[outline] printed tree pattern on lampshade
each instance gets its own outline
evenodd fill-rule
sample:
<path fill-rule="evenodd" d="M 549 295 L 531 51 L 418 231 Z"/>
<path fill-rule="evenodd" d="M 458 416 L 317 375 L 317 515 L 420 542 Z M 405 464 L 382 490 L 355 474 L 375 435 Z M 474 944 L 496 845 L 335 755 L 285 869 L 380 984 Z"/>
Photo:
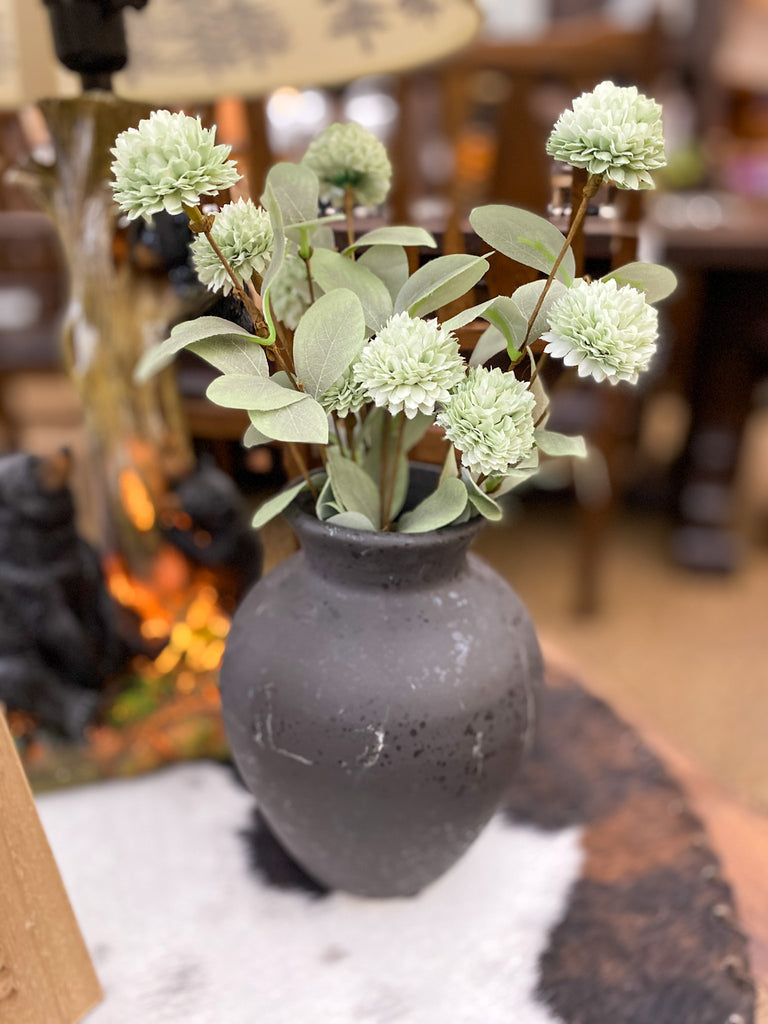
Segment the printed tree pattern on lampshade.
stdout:
<path fill-rule="evenodd" d="M 116 90 L 123 96 L 155 102 L 203 100 L 227 94 L 257 96 L 285 85 L 299 87 L 340 83 L 360 76 L 405 69 L 443 57 L 471 41 L 480 26 L 480 14 L 473 0 L 293 0 L 289 10 L 276 0 L 220 0 L 214 9 L 207 5 L 191 6 L 187 0 L 153 0 L 141 11 L 126 9 L 125 18 L 131 62 L 115 79 Z"/>
<path fill-rule="evenodd" d="M 123 98 L 147 102 L 154 106 L 209 101 L 225 95 L 257 97 L 282 86 L 306 87 L 343 83 L 362 76 L 397 71 L 427 63 L 454 52 L 472 40 L 479 29 L 481 17 L 474 0 L 291 0 L 289 6 L 278 0 L 218 0 L 215 5 L 184 0 L 152 0 L 141 10 L 127 8 L 124 13 L 130 64 L 112 80 L 116 93 Z M 48 13 L 41 0 L 0 0 L 0 109 L 12 109 L 43 98 L 77 95 L 81 90 L 79 77 L 63 68 L 55 58 Z"/>

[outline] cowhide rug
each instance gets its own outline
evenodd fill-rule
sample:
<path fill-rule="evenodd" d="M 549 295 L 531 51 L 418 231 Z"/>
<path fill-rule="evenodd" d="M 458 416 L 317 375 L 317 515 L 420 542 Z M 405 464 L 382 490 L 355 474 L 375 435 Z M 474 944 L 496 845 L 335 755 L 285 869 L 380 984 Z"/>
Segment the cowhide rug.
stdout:
<path fill-rule="evenodd" d="M 107 996 L 87 1024 L 579 1024 L 752 1024 L 754 997 L 744 939 L 737 927 L 730 893 L 698 822 L 659 762 L 609 709 L 572 683 L 557 679 L 546 695 L 538 744 L 514 787 L 509 811 L 499 815 L 452 871 L 414 899 L 374 901 L 323 891 L 306 879 L 271 839 L 231 769 L 210 762 L 179 765 L 150 776 L 38 796 L 39 811 Z"/>

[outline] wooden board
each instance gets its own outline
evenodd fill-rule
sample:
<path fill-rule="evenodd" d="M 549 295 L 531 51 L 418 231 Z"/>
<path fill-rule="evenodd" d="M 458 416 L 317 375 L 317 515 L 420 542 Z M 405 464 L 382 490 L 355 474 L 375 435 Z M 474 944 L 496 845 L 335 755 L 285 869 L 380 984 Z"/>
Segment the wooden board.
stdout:
<path fill-rule="evenodd" d="M 40 821 L 3 712 L 0 706 L 0 1024 L 76 1024 L 102 999 L 101 989 Z"/>

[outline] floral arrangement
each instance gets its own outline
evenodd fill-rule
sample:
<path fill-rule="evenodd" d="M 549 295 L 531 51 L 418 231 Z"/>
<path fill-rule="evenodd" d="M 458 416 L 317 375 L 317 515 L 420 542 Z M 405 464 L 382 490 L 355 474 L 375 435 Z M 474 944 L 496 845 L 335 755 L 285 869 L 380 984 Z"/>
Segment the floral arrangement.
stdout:
<path fill-rule="evenodd" d="M 547 430 L 549 402 L 539 371 L 549 355 L 598 381 L 635 383 L 653 356 L 657 335 L 656 303 L 674 290 L 675 278 L 666 267 L 636 262 L 597 281 L 576 277 L 571 242 L 603 180 L 622 188 L 653 188 L 652 172 L 665 164 L 660 105 L 636 91 L 605 82 L 577 99 L 555 124 L 547 145 L 549 155 L 588 172 L 587 184 L 567 238 L 549 221 L 522 209 L 498 205 L 478 207 L 469 216 L 474 231 L 492 249 L 541 273 L 541 279 L 474 306 L 440 323 L 435 312 L 469 292 L 489 269 L 488 257 L 462 254 L 436 255 L 410 274 L 406 247 L 436 248 L 434 238 L 421 227 L 388 225 L 355 235 L 354 208 L 384 203 L 392 171 L 383 144 L 356 123 L 331 125 L 313 141 L 300 163 L 278 163 L 268 173 L 260 206 L 241 198 L 210 215 L 199 204 L 239 180 L 227 146 L 215 145 L 215 130 L 184 114 L 160 110 L 116 138 L 114 198 L 129 218 L 184 210 L 194 233 L 193 258 L 200 281 L 212 289 L 236 294 L 252 319 L 253 332 L 218 317 L 204 316 L 177 325 L 166 341 L 144 354 L 136 375 L 144 380 L 187 347 L 221 371 L 206 393 L 212 402 L 249 412 L 246 446 L 279 441 L 291 446 L 303 477 L 260 506 L 253 523 L 259 527 L 309 489 L 319 519 L 350 529 L 423 532 L 481 516 L 501 518 L 499 498 L 537 472 L 540 456 L 585 456 L 584 440 Z M 434 423 L 452 443 L 433 492 L 414 508 L 404 509 L 409 475 L 407 454 Z M 468 362 L 463 358 L 455 332 L 478 319 L 488 322 Z M 311 470 L 298 446 L 315 445 L 322 465 Z M 339 252 L 335 245 L 337 221 L 346 221 L 347 243 Z M 539 338 L 546 343 L 537 363 L 531 345 Z"/>

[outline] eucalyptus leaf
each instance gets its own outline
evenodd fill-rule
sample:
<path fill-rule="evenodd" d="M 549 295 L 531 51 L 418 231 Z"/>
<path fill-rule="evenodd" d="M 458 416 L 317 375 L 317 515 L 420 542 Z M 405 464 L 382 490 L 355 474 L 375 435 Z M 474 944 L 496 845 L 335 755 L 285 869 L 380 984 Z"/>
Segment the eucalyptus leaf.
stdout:
<path fill-rule="evenodd" d="M 277 370 L 270 376 L 270 380 L 281 387 L 295 391 L 297 390 L 293 381 L 289 375 L 285 370 Z"/>
<path fill-rule="evenodd" d="M 252 520 L 252 526 L 257 529 L 263 526 L 290 505 L 302 490 L 306 488 L 306 482 L 302 481 L 291 486 L 268 499 L 259 507 Z"/>
<path fill-rule="evenodd" d="M 497 327 L 491 325 L 479 338 L 471 354 L 469 361 L 470 366 L 482 365 L 495 356 L 506 349 L 507 343 L 505 336 Z"/>
<path fill-rule="evenodd" d="M 534 406 L 532 412 L 534 423 L 543 429 L 545 427 L 550 415 L 550 400 L 545 387 L 541 374 L 537 374 L 529 383 L 529 389 L 534 397 Z M 535 364 L 531 353 L 531 359 L 532 369 Z"/>
<path fill-rule="evenodd" d="M 361 352 L 365 338 L 365 320 L 360 300 L 354 292 L 344 288 L 337 288 L 320 297 L 304 314 L 295 330 L 293 353 L 297 378 L 307 392 L 315 398 L 321 397 L 344 373 Z"/>
<path fill-rule="evenodd" d="M 266 378 L 269 374 L 269 367 L 263 346 L 255 344 L 249 339 L 229 338 L 217 337 L 191 343 L 187 348 L 224 373 L 257 374 Z"/>
<path fill-rule="evenodd" d="M 453 445 L 451 444 L 445 458 L 440 474 L 439 483 L 446 479 L 459 477 L 459 472 L 456 457 L 456 451 Z"/>
<path fill-rule="evenodd" d="M 261 294 L 263 299 L 264 311 L 271 325 L 271 312 L 269 304 L 269 290 L 277 274 L 281 268 L 286 254 L 286 240 L 283 219 L 277 199 L 268 177 L 261 201 L 270 218 L 273 234 L 273 254 L 268 268 L 263 277 Z"/>
<path fill-rule="evenodd" d="M 360 465 L 345 457 L 338 451 L 330 450 L 327 457 L 327 472 L 333 488 L 334 497 L 345 510 L 362 513 L 373 523 L 381 523 L 381 507 L 379 491 L 373 480 Z"/>
<path fill-rule="evenodd" d="M 485 319 L 499 330 L 503 336 L 507 350 L 511 358 L 518 359 L 527 331 L 528 321 L 511 297 L 499 296 L 469 308 L 446 321 L 442 325 L 449 330 L 457 330 L 476 319 Z"/>
<path fill-rule="evenodd" d="M 374 525 L 363 513 L 352 511 L 346 511 L 332 516 L 325 521 L 330 525 L 365 531 L 377 531 Z"/>
<path fill-rule="evenodd" d="M 658 302 L 668 297 L 675 289 L 677 285 L 677 280 L 675 275 L 668 267 L 648 262 L 633 262 L 617 269 L 604 276 L 603 280 L 615 279 L 618 285 L 630 285 L 634 288 L 645 293 L 646 300 L 650 303 Z"/>
<path fill-rule="evenodd" d="M 529 480 L 539 472 L 538 466 L 525 469 L 515 469 L 511 470 L 503 477 L 499 486 L 493 493 L 495 497 L 500 497 L 508 493 Z"/>
<path fill-rule="evenodd" d="M 413 246 L 425 246 L 431 248 L 435 248 L 437 244 L 433 236 L 423 228 L 416 226 L 383 226 L 364 233 L 343 251 L 347 253 L 363 246 L 382 245 Z"/>
<path fill-rule="evenodd" d="M 550 273 L 563 246 L 565 239 L 559 229 L 548 220 L 527 210 L 500 204 L 492 204 L 473 209 L 469 218 L 471 226 L 481 238 L 502 254 L 524 265 L 529 266 L 546 274 Z M 575 258 L 569 247 L 555 276 L 570 287 L 575 275 Z"/>
<path fill-rule="evenodd" d="M 469 501 L 480 514 L 492 521 L 497 521 L 501 520 L 503 516 L 503 509 L 473 481 L 468 471 L 463 467 L 461 478 L 466 488 Z"/>
<path fill-rule="evenodd" d="M 271 167 L 267 175 L 265 194 L 262 198 L 262 202 L 265 206 L 266 189 L 270 189 L 275 203 L 279 208 L 284 228 L 305 223 L 318 217 L 319 199 L 319 182 L 316 174 L 305 165 L 299 163 L 279 162 Z"/>
<path fill-rule="evenodd" d="M 335 241 L 331 224 L 345 218 L 345 214 L 334 214 L 317 218 L 285 227 L 285 232 L 288 239 L 297 246 L 298 251 L 302 258 L 307 258 L 310 254 L 313 247 L 318 245 L 325 248 L 335 248 Z M 326 241 L 330 235 L 330 244 Z"/>
<path fill-rule="evenodd" d="M 328 421 L 327 416 L 321 405 L 308 395 L 302 393 L 300 401 L 285 407 L 268 411 L 248 410 L 250 419 L 256 429 L 271 439 L 289 442 L 328 444 Z"/>
<path fill-rule="evenodd" d="M 312 275 L 324 292 L 328 293 L 337 288 L 344 288 L 353 291 L 361 302 L 367 327 L 375 332 L 381 329 L 392 314 L 393 309 L 392 300 L 386 285 L 367 267 L 330 250 L 318 249 L 313 252 L 311 260 L 311 269 Z"/>
<path fill-rule="evenodd" d="M 456 331 L 478 319 L 483 318 L 486 311 L 492 306 L 497 299 L 493 298 L 484 301 L 458 313 L 452 317 L 442 322 L 442 327 L 447 330 L 452 331 Z"/>
<path fill-rule="evenodd" d="M 286 232 L 301 230 L 312 230 L 320 228 L 345 220 L 345 216 L 342 212 L 315 217 L 306 221 L 286 223 Z"/>
<path fill-rule="evenodd" d="M 242 440 L 243 447 L 253 447 L 267 443 L 269 443 L 272 439 L 261 433 L 254 427 L 252 423 L 249 423 L 245 431 Z"/>
<path fill-rule="evenodd" d="M 194 344 L 216 339 L 222 343 L 233 342 L 240 344 L 247 340 L 252 343 L 263 344 L 266 339 L 261 339 L 228 320 L 212 316 L 205 316 L 176 325 L 172 330 L 169 338 L 145 352 L 138 362 L 134 371 L 134 379 L 138 382 L 143 382 L 156 373 L 168 366 L 179 351 Z"/>
<path fill-rule="evenodd" d="M 535 429 L 534 434 L 536 445 L 543 453 L 552 456 L 569 456 L 581 458 L 586 458 L 587 454 L 586 442 L 581 435 L 571 436 L 552 431 L 541 429 Z"/>
<path fill-rule="evenodd" d="M 474 508 L 468 500 L 464 511 L 453 521 L 452 525 L 462 525 L 466 523 L 476 514 Z"/>
<path fill-rule="evenodd" d="M 334 230 L 328 225 L 321 225 L 311 230 L 311 239 L 313 250 L 322 249 L 335 250 L 336 246 L 336 240 Z"/>
<path fill-rule="evenodd" d="M 395 520 L 401 511 L 406 500 L 409 482 L 410 472 L 410 465 L 406 456 L 402 453 L 398 458 L 395 473 L 394 485 L 391 498 L 389 518 L 391 522 Z"/>
<path fill-rule="evenodd" d="M 454 522 L 465 510 L 467 503 L 467 490 L 461 480 L 454 478 L 447 478 L 441 482 L 434 492 L 429 495 L 411 511 L 402 515 L 397 525 L 398 531 L 402 533 L 420 533 L 435 530 Z"/>
<path fill-rule="evenodd" d="M 409 277 L 409 265 L 407 253 L 402 247 L 390 245 L 373 246 L 358 257 L 358 264 L 363 265 L 378 277 L 385 284 L 394 303 L 395 298 Z"/>
<path fill-rule="evenodd" d="M 414 272 L 400 291 L 395 301 L 395 313 L 406 311 L 413 317 L 422 316 L 462 296 L 481 279 L 489 268 L 488 261 L 483 257 L 464 254 L 449 254 L 432 259 Z"/>
<path fill-rule="evenodd" d="M 553 304 L 561 298 L 568 289 L 561 281 L 553 280 L 550 285 L 541 307 L 531 328 L 528 340 L 532 342 L 540 337 L 548 328 L 548 316 Z M 517 288 L 511 298 L 520 310 L 527 324 L 531 317 L 547 281 L 535 281 L 523 285 Z"/>
<path fill-rule="evenodd" d="M 339 507 L 334 501 L 334 497 L 330 478 L 326 477 L 325 482 L 318 496 L 315 507 L 316 516 L 321 521 L 325 521 L 331 516 L 339 511 Z"/>
<path fill-rule="evenodd" d="M 223 407 L 235 409 L 269 411 L 279 409 L 301 401 L 306 397 L 302 392 L 285 388 L 275 383 L 269 378 L 254 375 L 228 374 L 217 378 L 207 387 L 206 395 L 211 401 Z"/>

